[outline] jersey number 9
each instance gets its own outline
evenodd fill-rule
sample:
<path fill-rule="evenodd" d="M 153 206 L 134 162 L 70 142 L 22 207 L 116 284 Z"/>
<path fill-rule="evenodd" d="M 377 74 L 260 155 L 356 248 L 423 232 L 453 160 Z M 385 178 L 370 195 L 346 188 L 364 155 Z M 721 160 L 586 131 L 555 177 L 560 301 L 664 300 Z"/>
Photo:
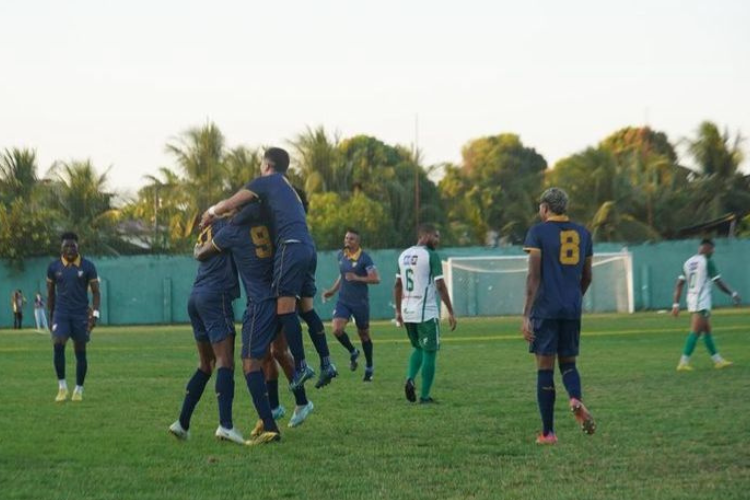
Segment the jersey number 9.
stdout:
<path fill-rule="evenodd" d="M 252 241 L 256 248 L 255 252 L 257 257 L 261 259 L 272 257 L 272 250 L 269 232 L 266 226 L 256 226 L 251 228 L 250 232 Z"/>
<path fill-rule="evenodd" d="M 568 230 L 564 231 L 561 231 L 560 236 L 561 244 L 559 260 L 562 265 L 577 265 L 580 260 L 580 237 L 578 232 L 574 230 Z"/>

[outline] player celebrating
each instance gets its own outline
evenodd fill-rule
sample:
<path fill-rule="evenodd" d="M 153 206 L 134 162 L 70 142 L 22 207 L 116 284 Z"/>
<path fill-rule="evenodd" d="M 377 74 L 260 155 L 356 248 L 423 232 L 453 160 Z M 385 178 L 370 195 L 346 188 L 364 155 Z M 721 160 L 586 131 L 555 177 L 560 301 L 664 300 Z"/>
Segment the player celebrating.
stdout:
<path fill-rule="evenodd" d="M 169 427 L 169 431 L 176 437 L 183 440 L 188 439 L 191 416 L 201 397 L 215 365 L 217 373 L 215 389 L 217 395 L 219 411 L 219 426 L 214 434 L 218 439 L 244 444 L 243 436 L 233 427 L 232 407 L 235 389 L 234 384 L 234 345 L 236 336 L 232 301 L 240 295 L 236 268 L 229 253 L 225 253 L 206 260 L 201 260 L 188 303 L 188 310 L 199 356 L 199 366 L 187 385 L 186 393 L 179 418 Z M 193 254 L 198 259 L 198 250 L 205 244 L 210 245 L 213 231 L 219 231 L 227 224 L 227 220 L 222 220 L 202 231 Z"/>
<path fill-rule="evenodd" d="M 398 262 L 398 271 L 394 288 L 394 296 L 396 308 L 396 323 L 404 325 L 413 349 L 409 362 L 405 391 L 406 399 L 411 402 L 416 402 L 416 388 L 414 380 L 418 372 L 422 370 L 422 385 L 420 393 L 420 404 L 428 404 L 436 402 L 430 395 L 431 387 L 434 380 L 436 358 L 440 345 L 439 311 L 436 296 L 437 291 L 447 310 L 450 329 L 455 330 L 457 324 L 448 292 L 443 279 L 441 261 L 435 250 L 440 240 L 440 232 L 430 224 L 423 224 L 418 227 L 418 243 L 400 254 Z"/>
<path fill-rule="evenodd" d="M 48 267 L 47 278 L 48 307 L 52 321 L 52 332 L 54 352 L 54 364 L 58 379 L 59 388 L 55 401 L 60 402 L 67 400 L 68 390 L 65 375 L 65 348 L 68 338 L 73 339 L 76 362 L 76 384 L 71 401 L 82 401 L 83 393 L 83 386 L 87 370 L 87 358 L 86 345 L 90 338 L 90 332 L 94 328 L 99 317 L 100 297 L 99 281 L 96 269 L 93 263 L 79 254 L 78 237 L 74 232 L 66 232 L 61 237 L 61 258 L 52 262 Z M 93 310 L 89 312 L 88 292 L 91 288 Z"/>
<path fill-rule="evenodd" d="M 359 231 L 349 228 L 345 234 L 343 250 L 339 252 L 337 257 L 339 264 L 340 275 L 330 289 L 326 290 L 323 295 L 324 299 L 328 299 L 340 290 L 339 298 L 333 312 L 333 332 L 337 339 L 350 352 L 350 370 L 355 371 L 358 365 L 357 360 L 360 354 L 359 350 L 354 347 L 345 331 L 346 326 L 353 315 L 365 355 L 366 365 L 363 381 L 368 382 L 372 381 L 374 372 L 373 359 L 373 346 L 369 331 L 369 304 L 368 285 L 380 284 L 380 276 L 370 256 L 362 250 Z"/>
<path fill-rule="evenodd" d="M 557 440 L 553 427 L 555 397 L 554 374 L 554 363 L 557 356 L 564 386 L 568 392 L 571 410 L 585 433 L 593 434 L 596 427 L 592 415 L 583 404 L 580 376 L 576 367 L 576 358 L 579 352 L 580 326 L 582 299 L 592 280 L 592 242 L 590 234 L 584 227 L 569 221 L 567 216 L 568 196 L 563 190 L 553 187 L 545 191 L 540 198 L 539 215 L 542 222 L 529 229 L 524 245 L 524 250 L 529 253 L 529 260 L 525 302 L 522 327 L 523 336 L 529 343 L 529 351 L 536 354 L 537 374 L 537 397 L 543 428 L 536 440 L 537 444 L 555 444 Z"/>
<path fill-rule="evenodd" d="M 700 244 L 698 253 L 686 261 L 683 267 L 683 273 L 679 276 L 675 286 L 672 313 L 675 318 L 679 315 L 679 302 L 685 282 L 688 282 L 687 301 L 687 308 L 691 315 L 691 326 L 681 358 L 677 367 L 677 371 L 693 371 L 693 367 L 688 363 L 699 338 L 702 334 L 707 349 L 710 354 L 716 369 L 722 369 L 734 364 L 725 359 L 718 353 L 713 338 L 709 321 L 712 302 L 711 289 L 711 282 L 715 283 L 724 293 L 730 295 L 735 305 L 739 304 L 741 299 L 737 291 L 732 291 L 722 279 L 712 259 L 715 245 L 711 239 L 703 239 Z"/>
<path fill-rule="evenodd" d="M 289 388 L 295 389 L 314 376 L 314 372 L 306 363 L 300 323 L 297 318 L 297 300 L 300 299 L 300 315 L 310 327 L 310 337 L 321 359 L 321 375 L 315 387 L 327 385 L 337 374 L 335 366 L 331 363 L 323 324 L 313 307 L 313 301 L 316 291 L 314 279 L 317 261 L 316 250 L 306 222 L 306 215 L 301 198 L 291 185 L 285 174 L 289 166 L 289 154 L 281 148 L 270 148 L 265 151 L 261 167 L 261 177 L 255 179 L 230 198 L 219 202 L 203 214 L 201 223 L 205 226 L 220 216 L 259 198 L 269 209 L 275 234 L 275 244 L 273 286 L 277 299 L 277 314 L 285 332 L 288 343 L 295 360 L 295 376 Z"/>

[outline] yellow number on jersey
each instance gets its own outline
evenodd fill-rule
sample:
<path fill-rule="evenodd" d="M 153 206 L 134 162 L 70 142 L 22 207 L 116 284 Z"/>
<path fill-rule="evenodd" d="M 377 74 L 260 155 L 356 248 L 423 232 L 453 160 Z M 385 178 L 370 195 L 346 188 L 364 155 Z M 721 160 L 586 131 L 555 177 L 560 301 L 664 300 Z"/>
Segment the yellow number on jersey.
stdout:
<path fill-rule="evenodd" d="M 265 258 L 270 258 L 272 255 L 272 247 L 269 232 L 266 226 L 256 226 L 251 228 L 250 234 L 252 241 L 256 248 L 255 252 L 257 257 L 262 259 Z"/>
<path fill-rule="evenodd" d="M 568 230 L 560 232 L 561 246 L 559 260 L 562 265 L 575 265 L 579 263 L 580 259 L 580 237 L 577 231 L 573 230 Z"/>

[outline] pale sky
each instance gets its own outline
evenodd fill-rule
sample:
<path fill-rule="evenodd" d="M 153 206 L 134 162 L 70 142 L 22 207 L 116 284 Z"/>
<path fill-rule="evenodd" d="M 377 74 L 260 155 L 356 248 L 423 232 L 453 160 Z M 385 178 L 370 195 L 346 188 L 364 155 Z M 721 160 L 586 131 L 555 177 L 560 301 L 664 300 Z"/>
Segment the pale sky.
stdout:
<path fill-rule="evenodd" d="M 112 165 L 110 187 L 132 192 L 143 183 L 142 176 L 174 162 L 164 151 L 165 144 L 185 129 L 214 121 L 224 133 L 229 146 L 281 145 L 309 126 L 323 125 L 330 133 L 373 135 L 389 143 L 411 145 L 417 138 L 427 164 L 459 160 L 462 146 L 477 137 L 512 131 L 546 157 L 549 164 L 594 144 L 622 126 L 647 124 L 668 134 L 673 142 L 691 134 L 705 118 L 750 137 L 750 2 L 742 0 L 662 0 L 618 2 L 601 0 L 453 1 L 211 1 L 8 0 L 0 4 L 0 148 L 35 147 L 43 174 L 54 160 L 91 159 L 100 170 Z"/>

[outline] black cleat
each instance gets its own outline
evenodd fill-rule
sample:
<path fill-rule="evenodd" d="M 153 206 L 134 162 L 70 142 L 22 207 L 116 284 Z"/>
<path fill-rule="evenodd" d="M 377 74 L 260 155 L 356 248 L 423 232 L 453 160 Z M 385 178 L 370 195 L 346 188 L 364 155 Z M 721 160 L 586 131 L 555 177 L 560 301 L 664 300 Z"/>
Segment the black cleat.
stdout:
<path fill-rule="evenodd" d="M 366 368 L 364 373 L 363 382 L 372 382 L 374 374 L 374 369 L 368 368 Z"/>
<path fill-rule="evenodd" d="M 406 399 L 411 402 L 416 402 L 416 388 L 413 380 L 410 378 L 407 380 L 404 388 Z"/>

